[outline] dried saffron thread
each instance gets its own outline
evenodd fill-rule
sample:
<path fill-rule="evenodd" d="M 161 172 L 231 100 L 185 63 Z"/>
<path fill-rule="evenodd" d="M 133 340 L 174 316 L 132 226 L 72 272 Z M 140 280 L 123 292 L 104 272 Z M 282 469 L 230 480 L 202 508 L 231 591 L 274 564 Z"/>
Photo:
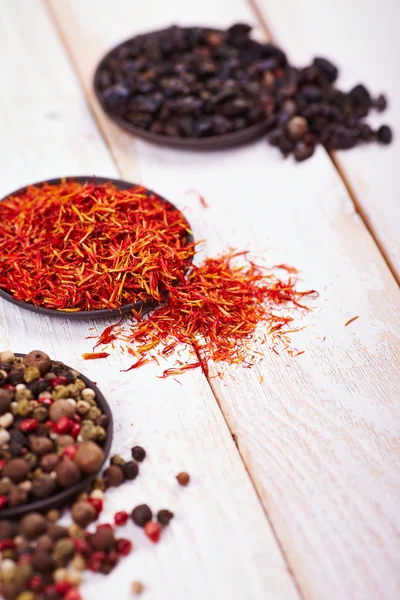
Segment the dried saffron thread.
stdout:
<path fill-rule="evenodd" d="M 70 312 L 99 309 L 117 309 L 124 305 L 151 298 L 157 302 L 161 301 L 170 287 L 184 280 L 184 272 L 194 253 L 194 244 L 188 242 L 189 226 L 182 214 L 156 194 L 147 192 L 143 187 L 135 186 L 127 190 L 119 190 L 111 183 L 98 185 L 90 183 L 84 185 L 70 180 L 57 185 L 30 186 L 21 195 L 9 197 L 0 204 L 0 287 L 12 294 L 15 299 L 58 310 Z"/>
<path fill-rule="evenodd" d="M 275 344 L 277 338 L 287 336 L 287 332 L 297 330 L 289 325 L 294 321 L 294 313 L 310 309 L 305 304 L 309 299 L 317 296 L 315 290 L 299 291 L 297 287 L 298 281 L 293 268 L 283 265 L 270 269 L 256 264 L 247 257 L 247 253 L 232 250 L 218 258 L 208 258 L 199 266 L 192 266 L 185 279 L 179 286 L 171 287 L 167 303 L 145 317 L 136 314 L 131 320 L 128 329 L 121 327 L 113 332 L 117 339 L 123 341 L 134 355 L 142 357 L 131 368 L 141 366 L 142 360 L 151 357 L 149 351 L 159 345 L 165 344 L 158 354 L 165 356 L 170 354 L 183 344 L 193 348 L 196 359 L 183 364 L 177 359 L 175 367 L 164 370 L 162 377 L 179 374 L 188 369 L 201 366 L 207 371 L 208 361 L 252 365 L 248 359 L 259 353 L 254 348 L 255 341 L 263 341 L 270 335 L 274 342 L 271 349 L 278 354 Z M 277 275 L 282 272 L 286 274 L 281 278 Z"/>

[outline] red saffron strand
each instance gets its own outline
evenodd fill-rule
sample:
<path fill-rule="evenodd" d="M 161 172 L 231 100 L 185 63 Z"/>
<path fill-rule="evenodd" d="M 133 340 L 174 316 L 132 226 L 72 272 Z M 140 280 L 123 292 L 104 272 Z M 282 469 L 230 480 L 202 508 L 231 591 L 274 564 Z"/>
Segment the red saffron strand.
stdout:
<path fill-rule="evenodd" d="M 294 269 L 285 265 L 286 276 L 281 279 L 274 268 L 270 269 L 256 264 L 248 258 L 248 253 L 232 250 L 216 258 L 207 258 L 201 265 L 193 265 L 180 284 L 169 288 L 168 302 L 144 317 L 134 314 L 126 327 L 112 333 L 128 347 L 128 351 L 143 356 L 130 368 L 137 368 L 142 365 L 153 350 L 159 346 L 159 356 L 166 357 L 177 351 L 178 346 L 192 348 L 189 359 L 183 363 L 177 358 L 174 366 L 163 371 L 161 378 L 182 374 L 185 370 L 201 367 L 207 372 L 209 361 L 241 365 L 250 369 L 257 354 L 256 343 L 264 344 L 268 336 L 272 341 L 272 351 L 279 355 L 276 344 L 281 339 L 284 343 L 284 348 L 289 352 L 288 334 L 297 330 L 292 324 L 297 314 L 310 310 L 307 302 L 318 295 L 314 290 L 300 291 Z"/>
<path fill-rule="evenodd" d="M 83 353 L 82 356 L 85 360 L 89 360 L 98 359 L 107 358 L 110 354 L 106 352 L 98 352 L 96 353 Z"/>

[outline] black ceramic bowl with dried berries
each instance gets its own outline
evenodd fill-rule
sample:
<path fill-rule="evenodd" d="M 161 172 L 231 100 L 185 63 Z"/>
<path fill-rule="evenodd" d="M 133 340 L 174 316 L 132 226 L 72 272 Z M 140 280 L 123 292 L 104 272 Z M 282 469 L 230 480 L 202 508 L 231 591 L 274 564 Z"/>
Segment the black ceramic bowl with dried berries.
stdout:
<path fill-rule="evenodd" d="M 264 74 L 267 69 L 278 69 L 286 65 L 286 56 L 281 50 L 269 43 L 260 43 L 250 38 L 251 27 L 244 24 L 236 24 L 225 31 L 201 27 L 173 27 L 138 36 L 124 42 L 112 50 L 101 60 L 94 77 L 95 92 L 105 112 L 123 128 L 152 142 L 180 148 L 207 150 L 227 148 L 254 140 L 267 131 L 269 124 L 270 99 L 264 96 Z"/>
<path fill-rule="evenodd" d="M 35 350 L 27 354 L 14 354 L 10 351 L 0 352 L 0 518 L 11 518 L 33 511 L 43 511 L 64 505 L 87 487 L 101 468 L 109 452 L 112 439 L 112 414 L 104 397 L 96 386 L 86 377 L 62 363 L 53 361 L 43 352 Z"/>

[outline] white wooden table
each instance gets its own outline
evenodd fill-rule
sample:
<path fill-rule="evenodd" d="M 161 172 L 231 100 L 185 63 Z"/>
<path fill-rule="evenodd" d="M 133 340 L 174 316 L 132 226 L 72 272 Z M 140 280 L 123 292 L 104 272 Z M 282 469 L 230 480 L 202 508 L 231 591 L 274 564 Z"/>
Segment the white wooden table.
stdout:
<path fill-rule="evenodd" d="M 0 345 L 20 352 L 38 348 L 82 371 L 100 384 L 115 414 L 114 452 L 126 453 L 137 442 L 149 451 L 138 479 L 108 494 L 104 517 L 146 501 L 153 509 L 170 508 L 177 515 L 159 545 L 151 545 L 133 525 L 127 527 L 136 549 L 109 577 L 90 576 L 82 591 L 86 600 L 129 599 L 132 580 L 144 582 L 148 600 L 353 600 L 398 599 L 400 595 L 400 293 L 395 279 L 400 279 L 400 207 L 397 178 L 400 155 L 399 2 L 371 0 L 320 2 L 316 0 L 255 0 L 248 5 L 245 0 L 143 0 L 1 0 L 0 30 L 2 87 L 0 96 L 1 160 L 1 196 L 25 184 L 60 175 L 96 174 L 145 183 L 184 209 L 197 239 L 206 238 L 204 253 L 212 255 L 231 245 L 250 249 L 272 262 L 292 263 L 301 269 L 305 286 L 320 290 L 320 301 L 296 340 L 306 352 L 295 360 L 266 351 L 263 363 L 252 370 L 232 368 L 223 380 L 208 379 L 200 370 L 186 372 L 179 381 L 157 379 L 157 368 L 150 364 L 133 373 L 119 373 L 130 362 L 115 351 L 105 362 L 84 362 L 80 354 L 90 350 L 89 327 L 99 332 L 112 321 L 71 323 L 64 319 L 41 317 L 0 301 Z M 282 158 L 263 141 L 238 149 L 209 155 L 158 148 L 124 134 L 103 115 L 92 93 L 92 70 L 106 50 L 133 34 L 173 23 L 226 26 L 236 21 L 252 22 L 261 37 L 269 31 L 299 65 L 313 55 L 326 55 L 342 65 L 344 86 L 363 81 L 377 92 L 388 91 L 391 105 L 380 118 L 397 126 L 397 140 L 388 148 L 372 146 L 330 156 L 320 148 L 312 160 L 300 165 Z M 186 469 L 193 477 L 185 490 L 176 485 L 175 474 Z M 187 191 L 194 188 L 204 195 L 210 207 L 207 211 Z M 357 314 L 359 319 L 346 328 L 344 322 Z"/>

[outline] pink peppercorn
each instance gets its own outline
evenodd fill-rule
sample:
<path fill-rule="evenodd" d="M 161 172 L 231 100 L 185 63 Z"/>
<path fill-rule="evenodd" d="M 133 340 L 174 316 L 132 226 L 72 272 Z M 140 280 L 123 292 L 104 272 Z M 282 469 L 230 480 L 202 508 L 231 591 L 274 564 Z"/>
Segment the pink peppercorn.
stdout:
<path fill-rule="evenodd" d="M 56 377 L 51 380 L 51 387 L 53 388 L 57 386 L 58 385 L 66 385 L 68 384 L 68 380 L 67 378 L 63 376 L 58 376 L 60 377 Z"/>
<path fill-rule="evenodd" d="M 34 590 L 32 591 L 37 591 L 41 589 L 43 585 L 43 581 L 42 577 L 38 575 L 35 575 L 30 579 L 29 584 L 29 589 Z"/>
<path fill-rule="evenodd" d="M 12 551 L 15 547 L 15 541 L 11 538 L 6 538 L 0 541 L 0 551 L 7 550 L 11 549 Z"/>
<path fill-rule="evenodd" d="M 103 504 L 102 500 L 97 498 L 93 498 L 89 497 L 87 501 L 90 504 L 94 507 L 98 515 L 102 512 L 103 508 Z"/>
<path fill-rule="evenodd" d="M 160 539 L 161 531 L 161 527 L 159 523 L 154 521 L 148 521 L 144 527 L 144 531 L 146 535 L 153 543 L 157 543 Z"/>
<path fill-rule="evenodd" d="M 23 420 L 20 425 L 20 428 L 23 432 L 28 433 L 34 432 L 39 426 L 39 422 L 37 419 L 33 418 L 30 418 Z"/>
<path fill-rule="evenodd" d="M 48 397 L 43 397 L 45 398 L 40 398 L 39 397 L 38 402 L 46 406 L 50 406 L 54 403 L 53 402 L 52 398 Z"/>
<path fill-rule="evenodd" d="M 69 433 L 75 439 L 77 438 L 81 431 L 81 426 L 77 423 L 75 423 L 72 427 Z"/>
<path fill-rule="evenodd" d="M 80 554 L 84 556 L 88 556 L 90 552 L 90 548 L 88 543 L 87 541 L 83 539 L 78 538 L 74 540 L 74 543 L 75 551 Z"/>
<path fill-rule="evenodd" d="M 75 445 L 70 445 L 65 447 L 64 447 L 61 453 L 62 456 L 65 456 L 70 459 L 73 460 L 74 457 L 77 451 L 77 446 Z"/>
<path fill-rule="evenodd" d="M 58 593 L 63 596 L 70 590 L 72 586 L 68 581 L 64 580 L 62 581 L 56 582 L 55 586 L 57 593 Z"/>
<path fill-rule="evenodd" d="M 6 463 L 6 461 L 4 460 L 0 460 L 0 470 L 2 470 Z"/>
<path fill-rule="evenodd" d="M 55 423 L 54 428 L 55 433 L 60 434 L 65 434 L 69 433 L 72 429 L 74 425 L 72 420 L 67 417 L 62 417 Z"/>
<path fill-rule="evenodd" d="M 82 600 L 82 597 L 78 590 L 75 588 L 71 588 L 64 597 L 64 600 Z"/>
<path fill-rule="evenodd" d="M 125 525 L 128 519 L 128 513 L 125 511 L 120 511 L 116 513 L 115 512 L 114 519 L 115 525 L 120 526 Z"/>
<path fill-rule="evenodd" d="M 119 538 L 121 539 L 116 540 L 116 551 L 121 555 L 126 556 L 131 552 L 132 548 L 132 543 L 128 540 L 124 538 Z"/>

